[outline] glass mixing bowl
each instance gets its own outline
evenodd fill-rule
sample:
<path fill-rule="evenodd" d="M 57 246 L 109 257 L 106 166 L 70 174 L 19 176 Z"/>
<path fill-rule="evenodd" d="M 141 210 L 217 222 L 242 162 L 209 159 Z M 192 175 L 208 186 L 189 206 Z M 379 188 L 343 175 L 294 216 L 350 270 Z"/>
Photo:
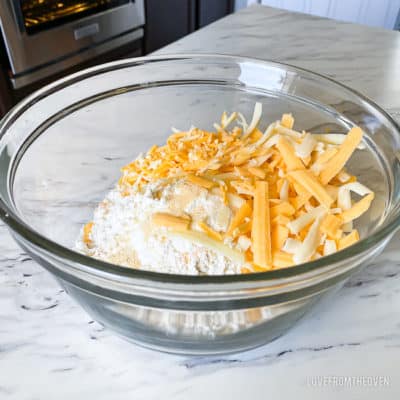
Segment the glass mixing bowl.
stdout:
<path fill-rule="evenodd" d="M 341 286 L 347 277 L 381 251 L 393 235 L 399 223 L 400 170 L 399 155 L 400 144 L 399 127 L 385 112 L 363 96 L 325 77 L 287 65 L 237 57 L 206 55 L 173 55 L 119 61 L 89 69 L 58 81 L 33 94 L 12 110 L 1 122 L 0 133 L 0 215 L 21 247 L 39 263 L 54 275 L 67 292 L 81 304 L 93 318 L 128 339 L 149 347 L 172 352 L 207 354 L 240 351 L 263 344 L 279 336 L 305 314 L 317 300 Z M 366 150 L 355 152 L 348 168 L 377 194 L 369 212 L 356 222 L 363 238 L 357 244 L 330 256 L 292 268 L 268 272 L 234 276 L 182 276 L 129 269 L 87 257 L 71 250 L 82 224 L 90 220 L 94 208 L 119 178 L 120 167 L 154 144 L 163 144 L 172 126 L 184 129 L 192 124 L 209 129 L 224 111 L 241 111 L 250 119 L 256 100 L 263 104 L 263 123 L 268 124 L 287 112 L 294 113 L 297 129 L 313 132 L 346 132 L 352 125 L 360 125 L 365 132 Z"/>

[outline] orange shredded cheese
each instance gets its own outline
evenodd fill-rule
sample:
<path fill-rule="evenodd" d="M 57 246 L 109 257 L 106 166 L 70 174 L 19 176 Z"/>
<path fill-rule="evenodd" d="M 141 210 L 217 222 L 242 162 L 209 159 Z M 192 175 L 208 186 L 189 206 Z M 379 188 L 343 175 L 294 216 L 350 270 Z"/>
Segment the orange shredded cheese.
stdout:
<path fill-rule="evenodd" d="M 247 234 L 251 231 L 252 227 L 252 225 L 251 221 L 249 221 L 241 224 L 236 228 L 233 230 L 232 237 L 235 238 L 236 238 L 241 235 Z"/>
<path fill-rule="evenodd" d="M 294 125 L 294 119 L 292 115 L 290 114 L 283 114 L 281 120 L 281 125 L 289 129 L 292 129 Z"/>
<path fill-rule="evenodd" d="M 274 225 L 276 226 L 272 226 L 271 234 L 271 238 L 272 248 L 275 250 L 280 250 L 283 246 L 285 242 L 289 235 L 289 229 L 286 227 L 282 225 Z"/>
<path fill-rule="evenodd" d="M 272 222 L 271 220 L 272 225 L 281 225 L 286 226 L 291 220 L 290 218 L 284 215 L 280 214 L 279 213 L 276 217 L 272 218 Z"/>
<path fill-rule="evenodd" d="M 203 187 L 207 189 L 210 189 L 216 185 L 215 182 L 212 181 L 206 178 L 194 175 L 195 174 L 188 174 L 186 177 L 186 179 L 190 182 Z"/>
<path fill-rule="evenodd" d="M 189 218 L 176 216 L 166 213 L 157 212 L 152 215 L 152 222 L 156 225 L 165 227 L 173 229 L 179 231 L 183 231 L 188 230 L 191 221 Z"/>
<path fill-rule="evenodd" d="M 272 256 L 273 268 L 276 269 L 286 268 L 290 267 L 294 265 L 293 257 L 292 255 L 282 251 L 274 251 Z"/>
<path fill-rule="evenodd" d="M 270 212 L 268 202 L 269 195 L 268 192 L 268 183 L 264 181 L 257 181 L 256 183 L 254 196 L 253 217 L 252 231 L 251 233 L 252 237 L 253 263 L 264 269 L 268 269 L 272 266 L 271 243 L 270 220 Z"/>
<path fill-rule="evenodd" d="M 261 179 L 265 179 L 267 172 L 263 169 L 259 167 L 248 167 L 248 171 L 255 176 Z"/>
<path fill-rule="evenodd" d="M 289 199 L 290 202 L 296 210 L 298 210 L 302 208 L 308 201 L 310 199 L 311 195 L 300 195 Z"/>
<path fill-rule="evenodd" d="M 322 205 L 328 210 L 333 202 L 333 199 L 329 195 L 326 190 L 322 185 L 315 177 L 313 174 L 306 170 L 299 170 L 290 172 L 290 175 L 313 196 Z"/>
<path fill-rule="evenodd" d="M 227 231 L 227 235 L 231 235 L 236 228 L 241 224 L 246 217 L 250 217 L 252 213 L 252 208 L 249 202 L 247 200 L 239 209 L 234 216 L 231 222 Z"/>
<path fill-rule="evenodd" d="M 321 232 L 327 234 L 329 237 L 334 238 L 336 237 L 339 230 L 343 223 L 343 219 L 339 217 L 335 216 L 331 214 L 328 214 L 323 220 L 320 226 L 320 228 Z"/>
<path fill-rule="evenodd" d="M 250 182 L 238 181 L 231 181 L 230 184 L 236 191 L 239 194 L 247 195 L 249 196 L 253 196 L 254 192 L 254 187 Z"/>
<path fill-rule="evenodd" d="M 350 232 L 349 234 L 342 238 L 338 240 L 338 249 L 341 250 L 355 243 L 359 240 L 359 234 L 357 230 L 355 229 Z"/>
<path fill-rule="evenodd" d="M 287 175 L 287 178 L 292 181 L 293 185 L 293 188 L 296 193 L 307 201 L 312 197 L 311 193 L 306 189 L 298 182 L 289 175 Z"/>
<path fill-rule="evenodd" d="M 333 148 L 328 148 L 327 150 L 320 154 L 316 160 L 316 163 L 321 164 L 321 165 L 325 163 L 331 159 L 338 151 L 336 148 L 332 147 Z"/>
<path fill-rule="evenodd" d="M 349 209 L 345 211 L 341 214 L 341 217 L 344 223 L 347 223 L 356 219 L 366 212 L 370 206 L 371 203 L 374 198 L 374 193 L 369 193 L 359 201 L 356 203 Z"/>
<path fill-rule="evenodd" d="M 225 205 L 228 205 L 229 202 L 228 197 L 227 186 L 225 182 L 221 181 L 218 182 L 219 186 L 220 192 L 222 196 L 222 199 Z"/>
<path fill-rule="evenodd" d="M 284 201 L 279 204 L 272 207 L 271 208 L 270 212 L 271 216 L 271 218 L 274 218 L 280 215 L 286 216 L 290 216 L 294 215 L 295 211 L 295 208 L 288 202 Z"/>
<path fill-rule="evenodd" d="M 304 168 L 305 167 L 303 163 L 300 158 L 296 156 L 293 146 L 289 143 L 287 139 L 282 136 L 278 139 L 277 147 L 280 152 L 283 159 L 286 165 L 288 171 L 290 171 Z"/>
<path fill-rule="evenodd" d="M 211 238 L 215 240 L 222 241 L 223 238 L 221 234 L 210 227 L 204 222 L 199 222 L 199 226 L 203 231 L 205 233 Z"/>
<path fill-rule="evenodd" d="M 320 175 L 321 184 L 325 185 L 335 176 L 340 172 L 354 151 L 360 143 L 362 138 L 363 132 L 359 127 L 353 127 L 349 132 L 346 137 L 344 141 L 339 147 L 338 151 L 325 165 L 323 170 Z"/>
<path fill-rule="evenodd" d="M 91 242 L 90 236 L 94 223 L 92 222 L 88 222 L 90 223 L 85 224 L 83 228 L 83 241 L 86 245 L 90 245 L 92 241 Z"/>

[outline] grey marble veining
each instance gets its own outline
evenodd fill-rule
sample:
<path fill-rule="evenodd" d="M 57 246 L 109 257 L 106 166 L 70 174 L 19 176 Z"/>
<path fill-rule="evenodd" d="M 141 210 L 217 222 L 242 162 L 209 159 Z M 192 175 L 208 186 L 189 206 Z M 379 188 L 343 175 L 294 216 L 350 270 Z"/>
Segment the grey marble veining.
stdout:
<path fill-rule="evenodd" d="M 196 32 L 173 44 L 162 49 L 158 54 L 186 52 L 201 53 L 216 53 L 238 55 L 279 61 L 315 71 L 335 79 L 361 92 L 389 110 L 396 109 L 400 110 L 400 33 L 322 18 L 261 6 L 252 6 Z"/>
<path fill-rule="evenodd" d="M 400 354 L 400 272 L 399 235 L 395 236 L 383 254 L 368 267 L 350 279 L 339 294 L 319 305 L 312 315 L 305 319 L 285 336 L 266 346 L 246 353 L 219 357 L 179 357 L 145 350 L 124 341 L 104 330 L 64 293 L 50 275 L 23 253 L 12 240 L 5 227 L 0 222 L 0 399 L 21 400 L 46 399 L 171 399 L 235 399 L 296 398 L 353 399 L 397 399 L 400 389 L 398 362 Z M 278 60 L 314 70 L 332 77 L 355 88 L 375 100 L 400 120 L 400 34 L 285 12 L 264 7 L 251 7 L 216 23 L 164 49 L 159 53 L 192 52 L 215 52 Z M 331 383 L 319 385 L 315 377 L 384 377 L 383 384 L 376 386 L 367 384 L 338 387 Z"/>

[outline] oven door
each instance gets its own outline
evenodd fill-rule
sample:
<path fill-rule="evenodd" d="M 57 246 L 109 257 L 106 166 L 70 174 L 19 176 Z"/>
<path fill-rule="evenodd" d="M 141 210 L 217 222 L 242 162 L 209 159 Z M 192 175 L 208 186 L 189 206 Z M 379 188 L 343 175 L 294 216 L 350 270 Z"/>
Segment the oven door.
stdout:
<path fill-rule="evenodd" d="M 0 0 L 0 19 L 2 32 L 10 63 L 11 73 L 16 87 L 26 84 L 60 69 L 60 65 L 68 66 L 66 60 L 83 61 L 90 56 L 95 56 L 114 47 L 126 44 L 128 40 L 136 39 L 143 35 L 143 30 L 138 28 L 144 25 L 144 0 Z"/>

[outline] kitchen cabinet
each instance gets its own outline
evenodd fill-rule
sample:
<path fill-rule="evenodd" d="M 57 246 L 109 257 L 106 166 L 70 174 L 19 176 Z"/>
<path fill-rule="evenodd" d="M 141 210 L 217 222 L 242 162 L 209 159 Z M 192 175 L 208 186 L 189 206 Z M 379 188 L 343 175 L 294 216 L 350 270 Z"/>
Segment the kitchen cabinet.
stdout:
<path fill-rule="evenodd" d="M 234 0 L 146 0 L 145 52 L 148 53 L 153 51 L 175 41 L 184 36 L 219 19 L 232 12 L 234 7 Z"/>
<path fill-rule="evenodd" d="M 145 45 L 145 52 L 148 53 L 166 45 L 186 35 L 195 30 L 196 24 L 196 0 L 146 0 L 146 7 Z"/>
<path fill-rule="evenodd" d="M 202 0 L 198 2 L 198 16 L 197 20 L 199 28 L 207 25 L 215 21 L 232 12 L 233 6 L 234 1 L 214 0 Z"/>

